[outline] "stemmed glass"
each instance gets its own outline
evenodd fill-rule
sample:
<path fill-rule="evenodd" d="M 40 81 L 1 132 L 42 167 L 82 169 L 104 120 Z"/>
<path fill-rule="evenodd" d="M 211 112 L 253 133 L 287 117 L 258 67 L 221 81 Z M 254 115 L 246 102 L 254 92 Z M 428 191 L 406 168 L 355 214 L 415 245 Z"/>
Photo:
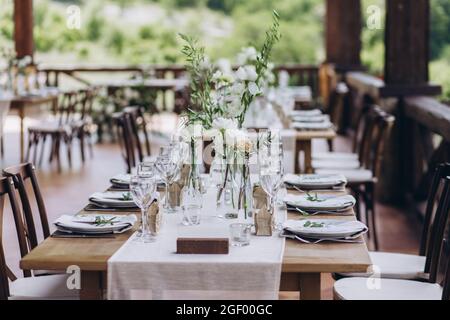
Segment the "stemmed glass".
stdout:
<path fill-rule="evenodd" d="M 149 231 L 147 213 L 152 202 L 153 198 L 156 188 L 156 183 L 153 170 L 148 169 L 150 168 L 142 169 L 138 169 L 138 174 L 131 176 L 130 183 L 130 189 L 132 197 L 137 206 L 141 209 L 142 218 L 141 225 L 141 231 L 140 236 L 136 237 L 136 241 L 147 243 L 152 242 L 156 240 L 154 235 Z"/>
<path fill-rule="evenodd" d="M 268 211 L 275 215 L 275 202 L 276 196 L 281 185 L 282 185 L 284 172 L 283 151 L 281 143 L 277 142 L 268 142 L 268 143 L 260 145 L 258 161 L 260 166 L 259 177 L 261 186 L 268 196 Z"/>
<path fill-rule="evenodd" d="M 159 173 L 164 182 L 165 186 L 165 197 L 163 207 L 167 213 L 174 213 L 176 210 L 169 205 L 169 199 L 168 194 L 169 184 L 173 182 L 177 175 L 180 168 L 179 163 L 179 159 L 177 153 L 178 149 L 176 149 L 174 145 L 170 145 L 161 147 L 159 156 L 157 158 L 155 164 L 155 168 Z"/>

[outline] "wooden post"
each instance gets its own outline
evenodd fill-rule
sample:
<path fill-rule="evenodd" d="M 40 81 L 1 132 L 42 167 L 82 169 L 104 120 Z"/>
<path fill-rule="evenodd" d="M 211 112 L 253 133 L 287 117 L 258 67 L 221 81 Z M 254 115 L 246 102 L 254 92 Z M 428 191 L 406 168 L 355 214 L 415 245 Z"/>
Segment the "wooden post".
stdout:
<path fill-rule="evenodd" d="M 21 58 L 27 55 L 33 57 L 34 48 L 33 31 L 33 0 L 14 0 L 14 33 L 15 49 L 19 58 Z"/>
<path fill-rule="evenodd" d="M 362 21 L 360 0 L 326 0 L 326 62 L 335 64 L 337 70 L 341 70 L 346 71 L 354 69 L 361 69 L 360 50 L 361 52 L 361 37 Z"/>
<path fill-rule="evenodd" d="M 429 0 L 386 0 L 385 55 L 385 87 L 379 89 L 380 97 L 395 97 L 399 99 L 395 113 L 396 125 L 392 137 L 387 146 L 387 151 L 384 158 L 383 171 L 379 188 L 382 199 L 391 202 L 396 202 L 404 200 L 407 193 L 411 188 L 411 179 L 414 175 L 414 158 L 419 156 L 419 141 L 410 120 L 405 116 L 408 105 L 404 103 L 404 99 L 409 96 L 436 95 L 440 94 L 441 86 L 428 84 L 429 76 L 428 70 L 429 56 L 429 33 L 430 5 Z"/>
<path fill-rule="evenodd" d="M 388 0 L 386 3 L 387 12 L 386 17 L 385 42 L 386 47 L 385 54 L 385 80 L 386 84 L 423 84 L 428 82 L 428 62 L 429 40 L 429 0 Z"/>

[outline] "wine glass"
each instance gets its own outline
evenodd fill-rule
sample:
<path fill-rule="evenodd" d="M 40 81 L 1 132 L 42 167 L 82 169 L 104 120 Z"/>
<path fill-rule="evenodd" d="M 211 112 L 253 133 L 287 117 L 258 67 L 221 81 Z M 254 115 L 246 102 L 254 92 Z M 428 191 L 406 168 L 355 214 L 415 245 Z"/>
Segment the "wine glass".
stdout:
<path fill-rule="evenodd" d="M 165 186 L 165 197 L 163 207 L 167 213 L 174 213 L 175 209 L 170 206 L 168 199 L 169 199 L 168 194 L 169 184 L 173 182 L 177 175 L 180 168 L 177 156 L 175 156 L 174 146 L 172 145 L 160 147 L 160 154 L 157 158 L 155 164 L 155 168 L 159 173 L 164 182 Z"/>
<path fill-rule="evenodd" d="M 276 143 L 275 145 L 271 144 L 267 145 L 264 147 L 260 148 L 258 157 L 259 163 L 260 168 L 259 173 L 260 182 L 261 186 L 268 196 L 269 204 L 269 210 L 271 213 L 274 209 L 275 197 L 282 183 L 283 179 L 284 170 L 282 145 Z"/>
<path fill-rule="evenodd" d="M 149 231 L 147 213 L 152 202 L 154 193 L 156 188 L 156 183 L 153 175 L 147 174 L 141 174 L 139 175 L 133 175 L 130 180 L 130 191 L 133 199 L 136 204 L 141 210 L 142 219 L 141 222 L 141 232 L 140 236 L 136 237 L 135 241 L 146 243 L 155 242 L 155 235 Z"/>

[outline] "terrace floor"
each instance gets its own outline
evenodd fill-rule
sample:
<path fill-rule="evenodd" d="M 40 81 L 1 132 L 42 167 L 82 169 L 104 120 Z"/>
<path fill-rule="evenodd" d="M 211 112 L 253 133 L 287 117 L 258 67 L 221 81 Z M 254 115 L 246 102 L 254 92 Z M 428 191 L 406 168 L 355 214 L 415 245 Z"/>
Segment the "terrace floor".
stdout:
<path fill-rule="evenodd" d="M 94 145 L 94 157 L 87 159 L 86 163 L 82 166 L 78 150 L 78 146 L 74 144 L 74 163 L 72 170 L 68 168 L 64 152 L 62 153 L 63 167 L 62 173 L 58 173 L 55 166 L 49 165 L 45 159 L 42 167 L 38 169 L 38 177 L 41 189 L 45 200 L 49 221 L 52 221 L 62 214 L 67 213 L 75 213 L 85 205 L 88 197 L 92 192 L 107 189 L 109 178 L 113 175 L 124 171 L 125 167 L 117 145 L 108 143 Z M 380 249 L 384 251 L 411 253 L 417 253 L 420 239 L 421 226 L 418 218 L 414 214 L 406 212 L 404 209 L 377 203 L 377 208 Z M 19 146 L 18 125 L 18 118 L 9 115 L 6 125 L 5 140 L 5 157 L 1 163 L 1 168 L 18 163 Z M 19 274 L 18 262 L 19 258 L 19 253 L 13 220 L 10 212 L 6 209 L 3 227 L 5 252 L 8 263 L 13 271 Z M 332 289 L 333 281 L 330 274 L 322 274 L 322 298 L 327 299 L 332 299 Z M 350 147 L 350 140 L 340 136 L 336 141 L 336 150 L 348 151 Z M 298 299 L 298 294 L 284 292 L 279 294 L 281 299 Z M 325 143 L 317 140 L 312 148 L 325 148 Z M 155 125 L 162 124 L 157 119 Z"/>

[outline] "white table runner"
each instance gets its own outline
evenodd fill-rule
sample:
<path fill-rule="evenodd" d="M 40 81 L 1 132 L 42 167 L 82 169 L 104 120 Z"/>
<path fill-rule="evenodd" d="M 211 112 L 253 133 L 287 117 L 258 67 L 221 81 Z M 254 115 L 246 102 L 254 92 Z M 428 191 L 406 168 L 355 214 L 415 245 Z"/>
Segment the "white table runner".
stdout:
<path fill-rule="evenodd" d="M 162 229 L 155 242 L 146 244 L 135 242 L 131 238 L 108 260 L 108 299 L 272 299 L 277 299 L 280 284 L 281 266 L 284 249 L 284 239 L 275 234 L 271 237 L 257 237 L 252 235 L 250 245 L 245 247 L 230 247 L 229 255 L 201 255 L 197 254 L 187 255 L 176 254 L 176 237 L 229 237 L 229 224 L 237 221 L 220 219 L 212 216 L 216 213 L 212 198 L 203 210 L 205 215 L 198 226 L 181 226 L 181 214 L 168 214 L 164 216 Z M 277 213 L 283 220 L 286 215 L 286 211 L 281 211 Z"/>

